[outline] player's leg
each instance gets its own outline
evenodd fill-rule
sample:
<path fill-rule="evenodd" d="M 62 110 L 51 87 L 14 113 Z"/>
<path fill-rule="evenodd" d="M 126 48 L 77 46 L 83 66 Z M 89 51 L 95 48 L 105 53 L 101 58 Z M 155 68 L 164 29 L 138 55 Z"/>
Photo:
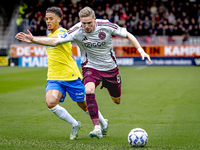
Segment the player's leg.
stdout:
<path fill-rule="evenodd" d="M 102 136 L 101 128 L 99 122 L 99 118 L 98 107 L 95 97 L 95 84 L 93 82 L 89 82 L 85 84 L 86 96 L 87 109 L 88 109 L 90 116 L 94 125 L 94 130 L 89 133 L 90 137 L 94 137 L 101 138 Z"/>
<path fill-rule="evenodd" d="M 65 82 L 65 84 L 66 90 L 69 95 L 73 101 L 77 102 L 77 105 L 85 112 L 87 112 L 87 107 L 85 99 L 85 89 L 84 84 L 83 84 L 81 79 L 76 79 L 78 80 L 70 81 Z"/>
<path fill-rule="evenodd" d="M 103 118 L 103 117 L 99 110 L 98 112 L 98 106 L 95 97 L 95 91 L 96 87 L 100 84 L 101 80 L 101 77 L 97 70 L 90 68 L 81 68 L 83 69 L 82 73 L 84 78 L 83 80 L 84 86 L 85 84 L 86 96 L 86 101 L 88 110 L 91 118 L 95 127 L 94 131 L 96 132 L 96 128 L 98 131 L 100 127 L 99 120 L 102 125 L 103 123 L 103 126 L 108 126 L 108 124 L 107 120 Z M 92 137 L 95 135 L 93 133 L 89 135 Z"/>
<path fill-rule="evenodd" d="M 87 114 L 89 115 L 89 113 L 87 109 L 86 101 L 82 102 L 77 102 L 78 106 Z M 104 125 L 102 126 L 107 126 L 107 122 L 104 118 L 99 110 L 98 109 L 98 114 L 100 123 Z"/>
<path fill-rule="evenodd" d="M 77 102 L 77 104 L 84 112 L 88 112 L 87 108 L 86 101 L 82 102 Z"/>
<path fill-rule="evenodd" d="M 54 113 L 55 115 L 64 120 L 72 125 L 72 131 L 73 133 L 73 129 L 79 130 L 80 126 L 81 128 L 81 123 L 76 120 L 68 113 L 66 109 L 60 106 L 59 103 L 61 100 L 63 103 L 65 96 L 65 90 L 56 83 L 54 82 L 48 82 L 46 88 L 46 103 L 50 111 Z M 77 132 L 77 135 L 73 136 L 73 138 L 70 134 L 70 139 L 72 140 L 76 138 L 78 134 Z"/>
<path fill-rule="evenodd" d="M 101 125 L 101 128 L 103 136 L 106 136 L 107 134 L 108 123 L 108 119 L 104 119 L 104 118 L 100 111 L 98 109 L 99 121 Z M 90 115 L 88 111 L 89 110 L 84 111 L 86 110 L 82 110 L 87 114 Z M 83 107 L 81 106 L 80 106 L 81 108 Z M 79 105 L 79 104 L 78 103 L 78 105 Z M 104 131 L 104 132 L 103 133 L 103 131 Z M 106 131 L 106 132 L 105 133 L 105 131 Z"/>
<path fill-rule="evenodd" d="M 86 100 L 87 108 L 89 112 L 91 118 L 94 125 L 95 126 L 99 126 L 99 120 L 98 111 L 98 107 L 95 97 L 95 84 L 93 82 L 89 82 L 85 85 L 86 95 Z"/>
<path fill-rule="evenodd" d="M 119 74 L 116 75 L 116 76 L 109 78 L 105 79 L 103 83 L 103 87 L 104 85 L 107 89 L 114 103 L 119 104 L 121 103 L 121 78 Z M 118 68 L 117 71 L 118 73 Z"/>
<path fill-rule="evenodd" d="M 95 84 L 93 82 L 89 82 L 85 85 L 86 95 L 86 100 L 87 108 L 89 112 L 91 118 L 94 125 L 94 126 L 99 125 L 99 120 L 98 111 L 98 107 L 95 97 Z"/>
<path fill-rule="evenodd" d="M 87 107 L 86 102 L 84 98 L 85 96 L 79 93 L 85 93 L 85 88 L 80 79 L 80 83 L 79 80 L 75 80 L 77 81 L 72 81 L 70 87 L 71 88 L 67 88 L 67 91 L 69 95 L 72 99 L 73 101 L 77 102 L 78 106 L 87 114 L 89 114 Z M 105 120 L 100 111 L 98 111 L 99 119 L 101 123 L 105 125 L 106 124 L 107 124 L 106 120 Z M 73 84 L 75 84 L 77 85 L 73 87 Z"/>
<path fill-rule="evenodd" d="M 46 103 L 50 111 L 54 113 L 55 115 L 69 123 L 73 126 L 77 126 L 78 124 L 78 123 L 67 111 L 67 110 L 59 105 L 59 101 L 61 100 L 63 94 L 61 94 L 63 93 L 57 90 L 48 90 L 46 94 Z"/>
<path fill-rule="evenodd" d="M 94 83 L 93 82 L 89 82 L 85 85 L 86 93 L 86 99 L 87 105 L 88 111 L 89 109 L 90 116 L 94 125 L 94 130 L 89 133 L 90 137 L 96 137 L 101 138 L 102 136 L 106 136 L 107 134 L 108 124 L 108 120 L 103 117 L 101 113 L 98 109 L 98 107 L 95 97 L 95 88 L 96 88 Z M 99 123 L 100 120 L 101 126 Z"/>
<path fill-rule="evenodd" d="M 99 110 L 98 109 L 99 120 L 101 124 L 101 127 L 103 136 L 106 136 L 107 135 L 108 121 L 109 120 L 105 119 L 104 118 Z M 87 109 L 86 102 L 86 101 L 82 102 L 77 102 L 78 106 L 87 114 L 89 115 L 89 113 Z"/>
<path fill-rule="evenodd" d="M 118 97 L 113 97 L 113 96 L 111 96 L 111 97 L 114 103 L 119 104 L 121 103 L 121 96 Z M 119 92 L 119 89 L 118 88 L 114 89 L 115 92 L 110 92 L 111 90 L 108 89 L 108 91 L 109 91 L 110 95 L 114 95 L 112 93 L 121 93 L 121 92 Z M 120 91 L 121 91 L 121 90 Z"/>
<path fill-rule="evenodd" d="M 58 90 L 55 90 L 51 89 L 53 90 L 48 90 L 46 93 L 46 103 L 48 108 L 51 109 L 55 107 L 55 106 L 59 104 L 59 102 L 63 95 L 61 94 L 63 93 Z"/>

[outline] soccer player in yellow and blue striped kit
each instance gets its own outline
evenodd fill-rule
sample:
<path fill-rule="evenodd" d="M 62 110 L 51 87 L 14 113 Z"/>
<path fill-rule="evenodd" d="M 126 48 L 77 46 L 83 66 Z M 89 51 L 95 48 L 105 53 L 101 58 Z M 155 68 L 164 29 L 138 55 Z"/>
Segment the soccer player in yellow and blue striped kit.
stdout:
<path fill-rule="evenodd" d="M 78 132 L 81 127 L 81 123 L 73 118 L 66 109 L 59 105 L 60 102 L 64 102 L 65 97 L 67 92 L 73 101 L 77 102 L 78 106 L 83 109 L 86 114 L 89 114 L 87 108 L 85 100 L 85 88 L 82 82 L 82 77 L 75 61 L 72 56 L 72 46 L 70 42 L 63 44 L 54 47 L 48 46 L 46 47 L 48 60 L 48 69 L 46 89 L 46 103 L 50 111 L 52 112 L 60 118 L 64 120 L 72 125 L 72 131 L 70 136 L 70 140 L 75 140 L 78 136 Z M 62 18 L 62 10 L 58 7 L 51 7 L 46 10 L 46 21 L 47 27 L 50 32 L 47 37 L 58 37 L 58 35 L 62 35 L 63 33 L 67 32 L 67 30 L 59 26 L 59 24 Z M 99 111 L 99 117 L 100 123 L 103 124 L 107 123 Z M 28 34 L 32 35 L 31 34 L 28 30 Z M 32 42 L 24 41 L 30 43 Z"/>

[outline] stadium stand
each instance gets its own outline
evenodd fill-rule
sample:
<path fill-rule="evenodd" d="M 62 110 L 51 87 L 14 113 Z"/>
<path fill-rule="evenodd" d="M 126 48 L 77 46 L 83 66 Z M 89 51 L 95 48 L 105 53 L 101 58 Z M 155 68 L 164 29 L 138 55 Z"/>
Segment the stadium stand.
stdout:
<path fill-rule="evenodd" d="M 183 35 L 188 34 L 192 36 L 200 36 L 200 1 L 192 2 L 188 1 L 162 0 L 149 0 L 145 1 L 121 0 L 117 0 L 114 4 L 114 1 L 108 0 L 76 0 L 68 1 L 64 0 L 60 1 L 50 0 L 40 0 L 30 4 L 28 0 L 27 2 L 28 8 L 24 11 L 26 12 L 23 18 L 27 18 L 29 21 L 29 28 L 33 33 L 35 35 L 46 35 L 46 27 L 44 18 L 46 8 L 52 6 L 59 6 L 63 12 L 64 16 L 61 25 L 68 29 L 76 23 L 78 22 L 78 11 L 86 5 L 92 7 L 95 11 L 97 18 L 104 18 L 121 26 L 127 27 L 128 31 L 136 35 Z"/>
<path fill-rule="evenodd" d="M 139 0 L 116 0 L 118 1 L 107 0 L 38 0 L 32 1 L 28 0 L 24 0 L 23 3 L 19 9 L 19 15 L 14 18 L 9 29 L 10 32 L 8 34 L 0 36 L 0 48 L 5 48 L 9 47 L 9 44 L 20 43 L 18 40 L 14 39 L 14 35 L 18 32 L 22 31 L 25 32 L 28 28 L 32 33 L 33 35 L 40 36 L 45 36 L 49 33 L 46 29 L 45 16 L 45 11 L 48 7 L 55 6 L 60 7 L 63 12 L 64 16 L 61 24 L 64 28 L 68 29 L 79 21 L 78 14 L 79 10 L 86 6 L 89 6 L 95 10 L 96 16 L 98 18 L 102 18 L 107 19 L 112 22 L 116 23 L 120 26 L 126 27 L 128 31 L 135 35 L 141 44 L 153 44 L 157 41 L 165 41 L 159 44 L 166 44 L 166 39 L 168 44 L 173 43 L 175 41 L 185 42 L 189 41 L 188 37 L 194 37 L 194 39 L 198 36 L 200 36 L 200 0 L 184 0 L 180 1 L 172 0 L 147 0 L 143 1 Z M 4 28 L 5 24 L 0 23 L 0 29 Z M 156 40 L 158 37 L 163 39 Z M 198 40 L 192 40 L 195 41 L 200 41 Z"/>

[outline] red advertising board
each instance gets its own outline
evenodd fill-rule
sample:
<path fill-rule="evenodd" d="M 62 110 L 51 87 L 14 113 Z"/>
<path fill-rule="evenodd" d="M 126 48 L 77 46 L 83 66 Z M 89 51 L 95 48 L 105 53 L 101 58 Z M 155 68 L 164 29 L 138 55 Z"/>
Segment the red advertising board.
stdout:
<path fill-rule="evenodd" d="M 167 56 L 174 57 L 172 56 L 178 57 L 176 56 L 185 57 L 183 56 L 192 57 L 200 57 L 200 45 L 149 45 L 145 46 L 142 46 L 146 53 L 147 53 L 151 56 L 165 57 Z M 131 57 L 140 56 L 140 55 L 136 48 L 130 45 L 126 45 L 122 46 L 114 46 L 114 50 L 116 55 L 116 57 Z"/>
<path fill-rule="evenodd" d="M 22 57 L 26 56 L 24 57 L 33 56 L 47 56 L 46 49 L 46 47 L 45 46 L 33 45 L 11 45 L 11 57 Z M 77 46 L 75 45 L 73 46 L 72 47 L 72 51 L 74 56 L 78 56 Z"/>

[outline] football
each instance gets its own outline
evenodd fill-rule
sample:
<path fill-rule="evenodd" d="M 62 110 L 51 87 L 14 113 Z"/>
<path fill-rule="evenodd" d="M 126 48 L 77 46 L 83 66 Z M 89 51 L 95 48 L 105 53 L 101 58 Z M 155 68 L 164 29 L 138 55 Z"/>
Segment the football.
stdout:
<path fill-rule="evenodd" d="M 139 128 L 135 128 L 131 130 L 128 135 L 128 141 L 131 146 L 137 147 L 141 147 L 146 145 L 148 141 L 148 136 L 147 132 L 143 129 Z"/>

